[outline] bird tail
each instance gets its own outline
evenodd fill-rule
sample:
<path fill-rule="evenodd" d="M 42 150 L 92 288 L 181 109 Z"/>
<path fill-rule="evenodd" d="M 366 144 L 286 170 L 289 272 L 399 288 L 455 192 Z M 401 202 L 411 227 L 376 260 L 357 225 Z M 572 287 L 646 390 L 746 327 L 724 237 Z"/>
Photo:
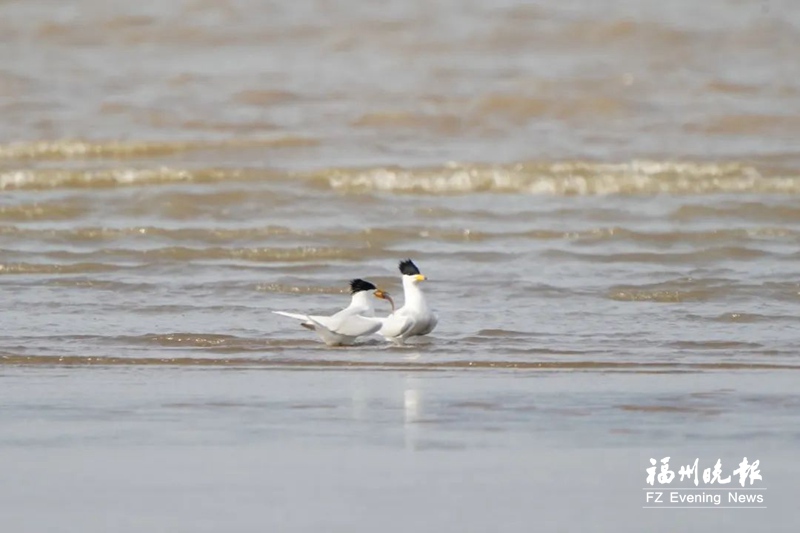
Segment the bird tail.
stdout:
<path fill-rule="evenodd" d="M 300 325 L 308 329 L 314 329 L 314 325 L 310 318 L 306 315 L 295 313 L 286 312 L 280 311 L 273 311 L 273 313 L 283 316 L 303 321 Z"/>

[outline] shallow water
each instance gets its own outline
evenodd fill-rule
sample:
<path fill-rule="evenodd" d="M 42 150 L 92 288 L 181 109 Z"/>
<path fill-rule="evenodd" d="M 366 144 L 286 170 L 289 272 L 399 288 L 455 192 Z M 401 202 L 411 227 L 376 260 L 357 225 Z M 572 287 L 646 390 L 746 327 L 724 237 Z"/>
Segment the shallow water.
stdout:
<path fill-rule="evenodd" d="M 51 530 L 70 518 L 80 530 L 218 530 L 225 523 L 244 531 L 271 525 L 303 530 L 395 527 L 522 529 L 542 515 L 552 530 L 640 530 L 643 519 L 660 530 L 789 528 L 796 513 L 789 500 L 795 450 L 800 300 L 800 158 L 796 140 L 800 134 L 800 9 L 794 2 L 567 2 L 324 2 L 40 2 L 0 2 L 0 234 L 0 377 L 4 424 L 0 465 L 14 481 L 0 496 L 15 509 L 12 531 Z M 432 335 L 400 349 L 370 338 L 350 349 L 332 349 L 273 310 L 332 312 L 346 303 L 348 279 L 367 277 L 402 301 L 396 262 L 411 256 L 430 280 L 424 285 L 441 321 Z M 641 510 L 643 469 L 661 452 L 682 458 L 760 456 L 770 502 L 767 510 Z M 75 507 L 56 498 L 74 481 L 84 497 Z M 396 504 L 414 509 L 419 522 L 391 520 Z M 85 514 L 97 504 L 108 507 L 107 522 Z M 116 503 L 99 494 L 108 485 L 120 488 Z M 576 475 L 594 479 L 584 490 L 575 489 Z M 197 505 L 187 505 L 173 495 L 189 491 Z M 274 477 L 249 475 L 259 469 L 275 470 Z M 303 499 L 315 479 L 315 498 Z"/>
<path fill-rule="evenodd" d="M 139 531 L 146 529 L 185 531 L 263 531 L 265 526 L 294 531 L 410 530 L 539 530 L 698 531 L 713 529 L 793 531 L 797 508 L 792 504 L 798 468 L 796 457 L 798 396 L 794 374 L 739 370 L 668 374 L 488 369 L 435 370 L 326 368 L 278 369 L 174 366 L 160 367 L 5 367 L 0 388 L 2 435 L 4 524 L 10 531 Z M 761 462 L 768 509 L 642 509 L 645 472 L 649 457 L 669 455 L 687 463 L 699 456 L 702 465 L 721 457 L 728 475 L 744 454 Z"/>

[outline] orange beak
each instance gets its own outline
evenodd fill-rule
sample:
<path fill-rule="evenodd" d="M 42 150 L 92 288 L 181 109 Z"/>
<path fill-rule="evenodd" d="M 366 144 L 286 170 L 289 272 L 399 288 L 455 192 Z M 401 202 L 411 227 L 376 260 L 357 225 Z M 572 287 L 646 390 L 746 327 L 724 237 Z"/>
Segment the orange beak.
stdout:
<path fill-rule="evenodd" d="M 393 300 L 389 294 L 388 292 L 379 289 L 374 292 L 375 297 L 387 300 L 391 304 L 392 312 L 396 311 L 395 310 L 395 305 Z"/>

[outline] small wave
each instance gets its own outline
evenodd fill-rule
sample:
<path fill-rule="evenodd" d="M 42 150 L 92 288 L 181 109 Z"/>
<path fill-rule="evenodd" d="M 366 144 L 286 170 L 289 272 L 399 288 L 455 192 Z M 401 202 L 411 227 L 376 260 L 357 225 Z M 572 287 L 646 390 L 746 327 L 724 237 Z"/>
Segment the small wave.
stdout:
<path fill-rule="evenodd" d="M 762 344 L 752 342 L 732 341 L 678 341 L 670 343 L 670 346 L 680 349 L 703 350 L 750 350 L 763 348 Z"/>
<path fill-rule="evenodd" d="M 646 405 L 624 404 L 615 406 L 619 410 L 649 413 L 697 413 L 707 415 L 715 415 L 721 413 L 722 410 L 703 406 L 681 405 Z"/>
<path fill-rule="evenodd" d="M 343 289 L 334 287 L 316 286 L 304 286 L 276 283 L 270 283 L 268 284 L 259 284 L 255 286 L 256 291 L 262 292 L 288 294 L 340 294 L 347 291 Z"/>
<path fill-rule="evenodd" d="M 118 159 L 166 156 L 191 151 L 218 149 L 259 147 L 274 148 L 310 146 L 317 144 L 317 140 L 304 137 L 285 136 L 281 137 L 231 140 L 227 141 L 187 141 L 183 142 L 153 141 L 103 141 L 69 140 L 22 142 L 0 144 L 0 160 L 42 160 L 65 159 L 95 159 L 99 158 Z"/>
<path fill-rule="evenodd" d="M 142 294 L 146 291 L 151 291 L 158 287 L 156 284 L 148 283 L 115 281 L 99 279 L 92 279 L 85 277 L 73 278 L 75 277 L 67 277 L 65 278 L 53 278 L 39 283 L 43 285 L 58 287 L 64 287 L 72 289 L 80 289 L 94 291 L 107 291 L 117 293 L 121 293 L 126 292 Z"/>
<path fill-rule="evenodd" d="M 744 221 L 765 222 L 779 222 L 784 223 L 789 221 L 793 222 L 800 221 L 800 207 L 789 205 L 778 205 L 762 202 L 745 202 L 732 205 L 688 205 L 682 206 L 673 212 L 670 217 L 674 220 L 685 222 L 704 219 L 713 220 L 734 220 L 740 223 Z M 765 228 L 760 231 L 769 231 Z"/>
<path fill-rule="evenodd" d="M 241 341 L 238 337 L 230 335 L 212 334 L 176 333 L 168 334 L 148 334 L 137 337 L 126 339 L 135 344 L 139 343 L 150 344 L 157 344 L 164 347 L 216 347 L 234 342 Z"/>
<path fill-rule="evenodd" d="M 681 278 L 658 283 L 642 285 L 618 285 L 610 288 L 607 294 L 610 299 L 617 301 L 671 303 L 709 301 L 726 296 L 736 289 L 736 284 L 731 280 L 711 278 Z"/>
<path fill-rule="evenodd" d="M 169 246 L 143 250 L 120 248 L 105 248 L 90 252 L 75 252 L 62 250 L 39 253 L 37 256 L 51 260 L 75 262 L 87 266 L 94 265 L 111 269 L 121 267 L 105 264 L 99 264 L 100 260 L 131 261 L 170 261 L 174 262 L 228 260 L 258 262 L 295 262 L 346 259 L 363 259 L 366 252 L 362 250 L 352 250 L 343 248 L 306 246 L 281 248 L 271 247 L 256 247 L 236 248 L 210 247 L 196 248 L 181 246 Z M 26 268 L 34 269 L 41 266 L 41 271 L 78 268 L 75 264 L 59 265 L 39 265 L 29 264 Z M 95 258 L 98 263 L 89 262 Z"/>
<path fill-rule="evenodd" d="M 767 177 L 761 175 L 755 167 L 739 163 L 713 163 L 634 161 L 629 163 L 614 164 L 575 162 L 520 164 L 506 166 L 467 165 L 453 164 L 438 168 L 409 169 L 388 167 L 361 169 L 330 169 L 313 173 L 309 177 L 340 192 L 353 193 L 383 192 L 413 194 L 464 194 L 480 192 L 540 194 L 561 196 L 582 195 L 642 195 L 663 193 L 686 195 L 721 193 L 771 193 L 800 194 L 800 176 Z"/>
<path fill-rule="evenodd" d="M 694 231 L 647 232 L 633 230 L 616 226 L 573 231 L 536 230 L 518 233 L 505 233 L 497 236 L 502 236 L 506 238 L 525 238 L 539 240 L 567 240 L 583 244 L 591 244 L 600 242 L 615 241 L 629 242 L 660 247 L 686 244 L 689 243 L 697 245 L 721 243 L 740 243 L 750 240 L 775 239 L 793 239 L 800 236 L 800 231 L 785 228 L 773 227 L 749 228 L 734 228 Z M 475 240 L 489 239 L 495 234 L 476 234 Z"/>
<path fill-rule="evenodd" d="M 800 175 L 762 176 L 755 167 L 738 163 L 709 163 L 635 161 L 619 164 L 576 162 L 542 163 L 524 163 L 502 166 L 449 164 L 441 167 L 412 169 L 395 167 L 379 167 L 359 169 L 333 168 L 309 172 L 289 174 L 257 169 L 176 168 L 164 166 L 154 168 L 72 169 L 25 169 L 0 172 L 0 190 L 140 186 L 170 183 L 205 183 L 252 180 L 290 181 L 295 184 L 332 189 L 345 194 L 385 193 L 437 195 L 456 195 L 478 193 L 517 193 L 537 195 L 569 196 L 674 194 L 679 195 L 696 195 L 718 193 L 755 193 L 800 194 Z"/>
<path fill-rule="evenodd" d="M 512 337 L 527 336 L 525 337 L 535 336 L 534 333 L 524 331 L 510 330 L 490 328 L 491 329 L 485 329 L 479 330 L 476 334 L 476 336 L 487 337 Z"/>
<path fill-rule="evenodd" d="M 0 190 L 28 189 L 33 190 L 60 188 L 105 188 L 118 186 L 153 185 L 182 182 L 203 183 L 242 179 L 250 175 L 244 171 L 211 169 L 194 170 L 164 167 L 152 169 L 143 169 L 123 168 L 104 170 L 81 171 L 65 170 L 23 170 L 0 172 Z"/>
<path fill-rule="evenodd" d="M 374 112 L 366 113 L 352 123 L 353 126 L 374 129 L 416 129 L 432 131 L 443 134 L 451 134 L 458 131 L 462 126 L 463 119 L 455 115 L 429 115 L 411 112 L 395 111 L 396 112 L 387 111 L 383 112 Z"/>
<path fill-rule="evenodd" d="M 796 320 L 798 317 L 788 317 L 784 316 L 780 317 L 753 313 L 735 312 L 728 312 L 712 318 L 712 321 L 726 323 L 749 323 L 770 322 L 782 319 L 789 319 Z"/>
<path fill-rule="evenodd" d="M 462 341 L 467 343 L 488 346 L 495 345 L 501 338 L 506 346 L 514 345 L 519 346 L 530 346 L 531 338 L 538 335 L 532 332 L 498 329 L 482 329 L 476 333 L 463 337 Z M 578 355 L 575 351 L 564 355 Z M 558 355 L 554 352 L 547 352 L 551 355 Z"/>
<path fill-rule="evenodd" d="M 502 370 L 507 369 L 537 371 L 565 370 L 573 371 L 628 372 L 734 371 L 739 370 L 748 371 L 756 369 L 775 370 L 800 370 L 800 365 L 769 363 L 743 363 L 729 362 L 707 363 L 650 362 L 576 361 L 553 361 L 463 360 L 420 362 L 396 361 L 376 361 L 321 358 L 300 359 L 296 358 L 262 357 L 146 357 L 84 356 L 33 355 L 0 352 L 0 366 L 43 366 L 70 367 L 93 366 L 157 366 L 287 368 L 306 368 L 322 370 L 363 369 L 380 369 L 410 371 L 489 370 Z M 306 348 L 314 342 L 305 342 L 302 347 Z M 287 348 L 293 345 L 285 344 Z"/>
<path fill-rule="evenodd" d="M 793 114 L 777 115 L 749 114 L 742 114 L 738 115 L 728 115 L 723 117 L 708 119 L 704 122 L 699 124 L 687 125 L 685 130 L 694 133 L 718 135 L 734 135 L 757 134 L 765 135 L 770 134 L 790 134 L 800 129 L 800 117 Z"/>
<path fill-rule="evenodd" d="M 745 247 L 728 246 L 710 248 L 689 252 L 645 252 L 611 253 L 607 254 L 599 253 L 581 253 L 562 250 L 550 250 L 544 253 L 551 257 L 598 263 L 640 263 L 663 264 L 681 264 L 703 262 L 714 262 L 730 260 L 743 261 L 778 255 L 769 252 Z"/>
<path fill-rule="evenodd" d="M 267 107 L 275 105 L 285 104 L 289 102 L 300 100 L 300 95 L 288 91 L 280 90 L 248 89 L 236 93 L 233 97 L 234 102 L 257 107 Z"/>
<path fill-rule="evenodd" d="M 0 206 L 0 221 L 17 222 L 22 222 L 52 220 L 67 220 L 79 218 L 88 212 L 88 206 L 65 202 L 36 202 L 36 203 L 12 205 Z M 8 234 L 18 230 L 5 227 L 1 231 Z M 0 190 L 2 187 L 2 173 L 0 173 Z"/>
<path fill-rule="evenodd" d="M 224 248 L 218 247 L 208 248 L 167 247 L 141 252 L 122 252 L 138 254 L 148 259 L 160 259 L 181 261 L 194 260 L 240 260 L 260 262 L 285 262 L 315 260 L 328 260 L 362 256 L 363 254 L 340 248 L 303 246 L 291 248 Z"/>
<path fill-rule="evenodd" d="M 304 235 L 308 232 L 294 230 L 281 226 L 268 226 L 256 228 L 227 229 L 221 228 L 189 228 L 173 229 L 150 226 L 129 227 L 125 228 L 87 227 L 71 229 L 36 229 L 13 226 L 1 226 L 0 235 L 6 235 L 19 238 L 68 243 L 107 243 L 111 241 L 141 237 L 147 239 L 163 239 L 177 242 L 230 243 L 237 240 L 254 239 L 264 239 L 272 237 L 288 235 Z"/>
<path fill-rule="evenodd" d="M 586 116 L 597 118 L 601 116 L 620 116 L 626 112 L 626 102 L 622 99 L 594 94 L 581 97 L 566 97 L 563 93 L 547 97 L 510 93 L 493 93 L 485 96 L 476 101 L 470 110 L 470 115 L 473 121 L 478 123 L 499 120 L 513 124 L 523 125 L 538 117 L 553 117 L 563 120 L 568 120 Z"/>
<path fill-rule="evenodd" d="M 0 263 L 0 275 L 51 274 L 76 274 L 106 272 L 119 270 L 126 267 L 121 266 L 97 263 L 52 264 L 16 263 Z"/>
<path fill-rule="evenodd" d="M 494 232 L 475 230 L 469 228 L 451 229 L 417 226 L 389 228 L 385 227 L 370 227 L 359 231 L 341 230 L 310 231 L 278 226 L 239 228 L 185 228 L 175 229 L 153 226 L 140 226 L 116 228 L 93 226 L 70 229 L 42 229 L 14 226 L 1 226 L 0 236 L 60 243 L 107 243 L 137 238 L 156 239 L 181 243 L 232 244 L 238 241 L 254 241 L 280 237 L 304 238 L 339 244 L 363 244 L 373 247 L 406 241 L 430 240 L 441 242 L 485 242 L 509 240 L 566 241 L 589 245 L 609 241 L 631 242 L 662 247 L 670 245 L 692 243 L 698 245 L 720 243 L 739 243 L 747 240 L 797 238 L 800 231 L 784 228 L 753 228 L 709 230 L 705 231 L 639 232 L 616 226 L 595 228 L 575 231 L 541 230 Z M 26 210 L 22 209 L 7 213 L 11 219 L 30 219 L 32 210 L 43 219 L 49 210 L 43 206 L 37 206 Z M 61 218 L 67 219 L 71 213 L 65 209 Z M 0 220 L 4 213 L 0 207 Z"/>
<path fill-rule="evenodd" d="M 610 291 L 608 295 L 610 299 L 618 301 L 672 303 L 706 301 L 712 298 L 714 294 L 712 291 L 704 290 L 652 290 L 632 288 L 627 288 L 621 289 L 617 288 Z"/>

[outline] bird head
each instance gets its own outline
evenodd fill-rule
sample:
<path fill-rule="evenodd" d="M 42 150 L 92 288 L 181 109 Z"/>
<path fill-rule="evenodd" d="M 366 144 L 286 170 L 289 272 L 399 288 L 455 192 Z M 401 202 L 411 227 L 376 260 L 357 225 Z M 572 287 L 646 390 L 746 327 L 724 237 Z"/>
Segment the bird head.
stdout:
<path fill-rule="evenodd" d="M 370 282 L 362 279 L 354 279 L 350 281 L 350 292 L 354 295 L 360 292 L 365 291 L 373 291 L 378 290 L 376 286 Z"/>
<path fill-rule="evenodd" d="M 389 293 L 376 287 L 375 285 L 368 281 L 361 279 L 354 279 L 350 281 L 351 294 L 355 295 L 361 292 L 370 293 L 377 298 L 389 301 L 392 307 L 393 312 L 395 308 L 395 304 Z"/>
<path fill-rule="evenodd" d="M 414 283 L 427 280 L 426 276 L 420 273 L 420 271 L 410 258 L 399 262 L 399 269 L 404 279 L 408 279 Z"/>

